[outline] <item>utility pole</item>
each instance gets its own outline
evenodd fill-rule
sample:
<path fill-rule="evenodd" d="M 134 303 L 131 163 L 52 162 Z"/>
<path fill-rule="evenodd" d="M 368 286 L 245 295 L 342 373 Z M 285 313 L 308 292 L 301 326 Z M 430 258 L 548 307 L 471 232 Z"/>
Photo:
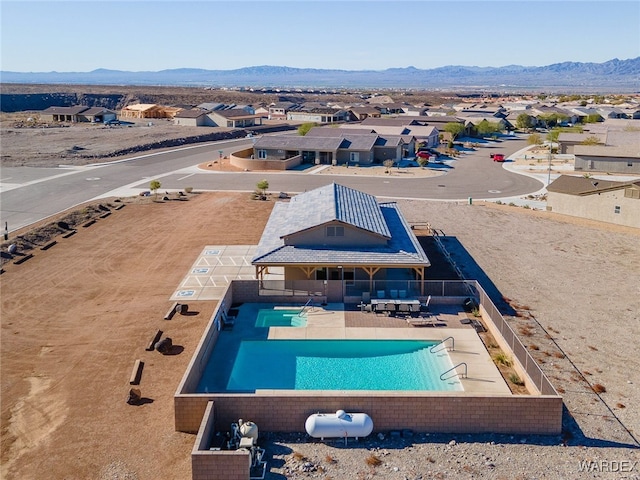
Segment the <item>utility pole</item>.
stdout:
<path fill-rule="evenodd" d="M 552 160 L 552 146 L 553 142 L 551 138 L 550 140 L 549 145 L 549 157 L 548 172 L 548 176 L 547 187 L 550 183 L 551 170 Z"/>

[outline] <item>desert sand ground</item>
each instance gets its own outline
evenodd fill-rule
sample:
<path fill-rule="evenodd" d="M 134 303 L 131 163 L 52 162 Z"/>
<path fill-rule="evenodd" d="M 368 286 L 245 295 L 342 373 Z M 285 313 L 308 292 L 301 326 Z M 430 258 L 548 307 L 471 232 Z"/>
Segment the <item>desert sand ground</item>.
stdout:
<path fill-rule="evenodd" d="M 171 295 L 205 244 L 256 244 L 274 202 L 251 201 L 248 194 L 200 193 L 185 201 L 132 203 L 45 251 L 36 250 L 33 258 L 19 266 L 9 262 L 0 278 L 2 313 L 0 346 L 2 406 L 1 477 L 8 479 L 190 479 L 190 453 L 195 436 L 174 432 L 172 396 L 216 303 L 207 301 L 189 304 L 191 315 L 163 320 Z M 400 206 L 410 223 L 431 225 L 445 234 L 455 260 L 469 278 L 479 277 L 491 291 L 517 311 L 510 321 L 563 396 L 568 410 L 562 437 L 531 437 L 444 435 L 417 435 L 411 439 L 394 440 L 373 438 L 344 447 L 341 442 L 308 442 L 303 436 L 268 436 L 269 478 L 387 479 L 468 478 L 586 478 L 579 470 L 580 461 L 623 462 L 628 471 L 600 474 L 604 478 L 640 478 L 640 450 L 636 449 L 640 431 L 640 361 L 637 355 L 637 341 L 640 337 L 640 231 L 507 206 L 413 201 L 401 201 Z M 140 389 L 147 402 L 139 407 L 125 404 L 131 367 L 137 358 L 145 362 Z M 166 357 L 144 349 L 157 329 L 162 329 L 183 351 Z M 308 474 L 300 469 L 307 463 L 317 470 Z M 366 460 L 373 455 L 381 460 L 379 467 Z M 596 394 L 591 387 L 599 383 L 606 391 Z"/>
<path fill-rule="evenodd" d="M 126 202 L 126 207 L 45 251 L 35 250 L 35 257 L 21 265 L 5 264 L 0 280 L 1 317 L 0 344 L 1 430 L 0 477 L 10 479 L 127 479 L 190 478 L 190 452 L 195 437 L 173 431 L 173 394 L 215 304 L 207 301 L 189 305 L 192 315 L 175 317 L 170 323 L 161 319 L 171 303 L 168 299 L 204 245 L 257 243 L 273 202 L 250 202 L 247 195 L 208 193 L 191 196 L 188 202 Z M 640 337 L 640 233 L 635 230 L 508 206 L 402 201 L 401 208 L 411 223 L 430 224 L 448 235 L 444 240 L 466 276 L 479 279 L 515 313 L 510 321 L 563 397 L 568 408 L 561 437 L 518 437 L 487 435 L 416 435 L 409 439 L 372 438 L 344 447 L 341 442 L 308 442 L 304 435 L 265 437 L 270 467 L 268 478 L 384 479 L 473 478 L 517 479 L 534 478 L 640 478 L 638 440 L 640 436 L 640 377 L 636 343 Z M 127 127 L 83 125 L 61 128 L 16 127 L 32 114 L 0 114 L 1 166 L 83 164 L 102 161 L 116 150 L 173 138 L 201 135 L 203 128 L 178 127 L 163 119 Z M 138 407 L 125 405 L 130 371 L 136 357 L 145 361 L 140 390 L 148 402 Z M 159 327 L 183 349 L 178 355 L 166 356 L 143 350 Z M 545 162 L 543 150 L 540 159 L 519 162 L 534 169 Z M 593 462 L 591 474 L 578 471 L 581 461 Z M 606 390 L 598 395 L 592 387 L 598 385 Z M 368 460 L 373 456 L 382 460 L 379 466 Z M 305 462 L 316 471 L 303 473 Z M 371 174 L 384 174 L 380 167 Z"/>

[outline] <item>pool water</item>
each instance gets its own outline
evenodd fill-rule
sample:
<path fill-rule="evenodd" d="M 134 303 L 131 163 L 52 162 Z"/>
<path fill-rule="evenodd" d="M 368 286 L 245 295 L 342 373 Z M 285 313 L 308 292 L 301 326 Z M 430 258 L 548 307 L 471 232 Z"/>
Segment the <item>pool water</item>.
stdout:
<path fill-rule="evenodd" d="M 252 392 L 259 389 L 310 390 L 328 390 L 459 391 L 464 390 L 457 376 L 447 375 L 447 380 L 440 380 L 440 375 L 453 367 L 446 348 L 440 346 L 432 353 L 429 349 L 438 342 L 411 340 L 242 340 L 223 391 L 232 392 Z M 214 379 L 209 377 L 211 369 L 207 368 L 198 386 L 198 392 L 220 391 L 220 387 Z"/>
<path fill-rule="evenodd" d="M 255 326 L 258 327 L 305 327 L 307 324 L 307 320 L 305 316 L 300 316 L 301 308 L 295 309 L 260 309 L 258 313 Z"/>

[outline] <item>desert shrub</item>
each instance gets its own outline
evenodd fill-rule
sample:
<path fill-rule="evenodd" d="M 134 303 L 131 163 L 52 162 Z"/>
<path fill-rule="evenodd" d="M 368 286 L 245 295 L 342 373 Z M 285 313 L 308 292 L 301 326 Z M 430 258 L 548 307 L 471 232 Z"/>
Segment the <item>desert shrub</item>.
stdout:
<path fill-rule="evenodd" d="M 509 376 L 509 380 L 515 385 L 522 386 L 524 385 L 524 381 L 515 373 L 511 373 Z"/>
<path fill-rule="evenodd" d="M 494 361 L 498 364 L 503 365 L 508 367 L 512 365 L 512 361 L 511 360 L 505 353 L 502 352 L 498 353 L 494 356 Z"/>
<path fill-rule="evenodd" d="M 303 461 L 307 460 L 306 456 L 300 452 L 295 451 L 294 453 L 293 451 L 293 457 L 298 461 Z"/>
<path fill-rule="evenodd" d="M 597 383 L 592 386 L 592 390 L 596 393 L 600 394 L 606 392 L 606 388 L 601 384 L 599 383 Z"/>
<path fill-rule="evenodd" d="M 184 189 L 186 193 L 192 193 L 193 189 L 193 187 L 185 187 L 185 189 Z"/>
<path fill-rule="evenodd" d="M 372 454 L 367 457 L 365 461 L 367 465 L 374 466 L 374 467 L 378 466 L 382 464 L 382 460 L 378 457 Z"/>

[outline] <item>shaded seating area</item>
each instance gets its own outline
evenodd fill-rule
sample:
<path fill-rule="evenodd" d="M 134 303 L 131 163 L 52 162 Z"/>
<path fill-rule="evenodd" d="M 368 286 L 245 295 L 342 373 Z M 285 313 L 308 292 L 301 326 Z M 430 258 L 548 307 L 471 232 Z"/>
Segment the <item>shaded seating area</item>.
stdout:
<path fill-rule="evenodd" d="M 380 298 L 371 300 L 372 311 L 378 314 L 386 314 L 390 316 L 401 315 L 413 315 L 418 316 L 420 313 L 420 301 L 416 299 L 397 298 L 383 299 Z"/>

